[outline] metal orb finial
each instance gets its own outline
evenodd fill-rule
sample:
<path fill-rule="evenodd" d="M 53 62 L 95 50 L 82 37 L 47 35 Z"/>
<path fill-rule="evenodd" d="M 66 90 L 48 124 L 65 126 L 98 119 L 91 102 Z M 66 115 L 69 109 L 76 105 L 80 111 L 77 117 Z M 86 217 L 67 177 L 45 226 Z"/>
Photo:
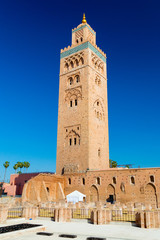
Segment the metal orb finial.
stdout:
<path fill-rule="evenodd" d="M 83 15 L 82 23 L 87 23 L 85 16 L 85 12 Z"/>

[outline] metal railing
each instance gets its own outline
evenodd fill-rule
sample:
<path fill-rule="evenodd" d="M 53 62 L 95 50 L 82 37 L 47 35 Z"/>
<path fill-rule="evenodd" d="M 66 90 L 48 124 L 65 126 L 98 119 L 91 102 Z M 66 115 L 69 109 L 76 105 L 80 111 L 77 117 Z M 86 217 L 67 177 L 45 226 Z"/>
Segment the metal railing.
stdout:
<path fill-rule="evenodd" d="M 90 219 L 91 217 L 91 215 L 92 209 L 72 209 L 72 218 L 75 219 Z"/>
<path fill-rule="evenodd" d="M 120 210 L 113 210 L 111 211 L 112 217 L 112 221 L 116 221 L 131 222 L 135 222 L 136 220 L 136 211 Z"/>
<path fill-rule="evenodd" d="M 11 219 L 12 218 L 21 218 L 22 217 L 23 209 L 21 208 L 11 208 L 8 210 L 8 214 L 7 218 Z"/>
<path fill-rule="evenodd" d="M 48 218 L 46 217 L 50 218 L 54 218 L 55 214 L 55 209 L 53 208 L 39 208 L 38 216 L 41 217 L 45 217 Z"/>

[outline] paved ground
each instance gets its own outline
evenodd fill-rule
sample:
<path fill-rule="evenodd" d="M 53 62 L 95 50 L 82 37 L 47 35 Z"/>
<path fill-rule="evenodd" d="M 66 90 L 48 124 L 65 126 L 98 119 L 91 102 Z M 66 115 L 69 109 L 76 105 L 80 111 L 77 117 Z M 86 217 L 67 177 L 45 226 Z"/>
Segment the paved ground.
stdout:
<path fill-rule="evenodd" d="M 39 219 L 38 220 L 22 221 L 23 222 L 42 224 L 46 226 L 46 232 L 49 232 L 54 233 L 53 236 L 40 236 L 35 234 L 37 233 L 28 233 L 18 234 L 14 236 L 7 237 L 7 239 L 18 240 L 50 240 L 71 240 L 73 239 L 59 237 L 60 232 L 61 233 L 72 234 L 76 234 L 77 238 L 74 239 L 77 240 L 86 240 L 86 238 L 90 236 L 97 237 L 102 237 L 107 239 L 105 240 L 160 240 L 160 229 L 143 229 L 132 226 L 129 224 L 125 224 L 121 223 L 105 225 L 95 225 L 89 224 L 85 222 L 81 222 L 61 223 L 56 223 L 52 221 Z M 21 223 L 21 221 L 17 221 L 19 222 L 15 221 L 8 221 L 6 225 Z M 5 236 L 4 235 L 3 233 L 0 237 L 0 239 Z"/>

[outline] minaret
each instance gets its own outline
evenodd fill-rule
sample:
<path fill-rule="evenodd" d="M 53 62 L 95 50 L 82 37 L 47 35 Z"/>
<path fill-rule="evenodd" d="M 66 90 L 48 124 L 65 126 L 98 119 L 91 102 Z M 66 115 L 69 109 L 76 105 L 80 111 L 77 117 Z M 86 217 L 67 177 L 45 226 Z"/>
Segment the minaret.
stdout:
<path fill-rule="evenodd" d="M 82 23 L 72 30 L 72 45 L 61 50 L 60 69 L 59 92 L 58 124 L 57 149 L 57 163 L 56 170 L 57 174 L 62 174 L 66 172 L 83 172 L 87 170 L 101 170 L 109 168 L 109 154 L 108 131 L 107 81 L 106 64 L 106 55 L 96 44 L 96 32 L 88 25 L 84 13 Z"/>

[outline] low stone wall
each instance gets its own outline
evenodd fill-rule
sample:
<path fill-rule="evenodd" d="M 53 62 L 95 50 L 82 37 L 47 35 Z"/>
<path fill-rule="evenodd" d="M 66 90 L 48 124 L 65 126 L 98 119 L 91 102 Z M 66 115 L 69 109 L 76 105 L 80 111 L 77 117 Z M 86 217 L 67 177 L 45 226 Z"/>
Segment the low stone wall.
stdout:
<path fill-rule="evenodd" d="M 91 214 L 91 222 L 94 224 L 101 225 L 105 224 L 109 224 L 111 221 L 111 210 L 99 209 L 100 210 L 94 209 Z"/>
<path fill-rule="evenodd" d="M 94 208 L 88 208 L 88 206 L 83 204 L 84 205 L 76 204 L 75 205 L 69 204 L 67 207 L 65 204 L 61 204 L 64 206 L 58 206 L 50 208 L 41 208 L 44 212 L 46 211 L 48 215 L 46 217 L 53 219 L 53 217 L 55 222 L 71 222 L 72 218 L 74 218 L 74 213 L 77 217 L 76 213 L 80 214 L 80 215 L 79 219 L 84 218 L 82 219 L 87 219 L 89 218 L 92 223 L 97 225 L 108 224 L 112 221 L 121 221 L 121 217 L 122 218 L 124 213 L 130 214 L 131 212 L 131 219 L 126 219 L 126 221 L 132 221 L 136 221 L 135 222 L 138 227 L 145 228 L 160 228 L 160 209 L 150 210 L 143 210 L 143 208 L 142 207 L 138 209 L 134 209 L 133 206 L 128 206 L 128 208 L 125 206 L 120 207 L 120 206 L 111 205 L 106 208 L 99 203 L 98 202 Z M 40 210 L 38 207 L 34 207 L 26 206 L 27 207 L 23 207 L 22 214 L 21 216 L 25 218 L 26 219 L 31 219 L 29 218 L 35 219 L 39 217 L 40 215 Z M 6 206 L 1 206 L 0 209 L 0 223 L 4 223 L 7 220 L 9 208 Z M 115 212 L 117 213 L 116 217 L 118 217 L 114 219 L 113 214 Z M 125 218 L 122 220 L 125 221 Z M 134 216 L 134 220 L 133 219 L 133 215 Z"/>
<path fill-rule="evenodd" d="M 156 209 L 158 210 L 145 210 L 138 213 L 137 214 L 136 220 L 136 224 L 138 227 L 145 228 L 160 228 L 160 210 Z"/>

